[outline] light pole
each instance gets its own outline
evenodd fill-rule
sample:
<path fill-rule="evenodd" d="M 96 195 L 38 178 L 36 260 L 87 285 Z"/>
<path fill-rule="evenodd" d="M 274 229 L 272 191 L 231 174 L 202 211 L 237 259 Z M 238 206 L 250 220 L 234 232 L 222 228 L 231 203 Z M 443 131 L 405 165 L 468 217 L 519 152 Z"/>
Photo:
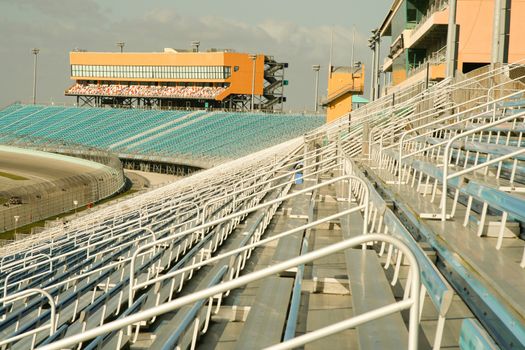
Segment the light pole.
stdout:
<path fill-rule="evenodd" d="M 449 14 L 447 32 L 447 38 L 446 61 L 447 61 L 446 68 L 446 75 L 451 78 L 455 76 L 456 66 L 457 47 L 456 42 L 457 31 L 456 20 L 457 0 L 449 0 Z"/>
<path fill-rule="evenodd" d="M 352 39 L 351 56 L 351 68 L 354 68 L 355 63 L 354 59 L 354 55 L 355 37 L 355 26 L 353 26 L 352 29 Z"/>
<path fill-rule="evenodd" d="M 32 52 L 34 55 L 34 70 L 33 89 L 33 104 L 36 104 L 36 95 L 37 89 L 36 91 L 37 75 L 37 56 L 40 50 L 38 48 L 34 48 L 33 47 Z"/>
<path fill-rule="evenodd" d="M 76 215 L 77 212 L 77 208 L 78 202 L 79 201 L 75 200 L 73 202 L 75 213 Z"/>
<path fill-rule="evenodd" d="M 372 35 L 369 39 L 369 47 L 372 51 L 373 55 L 372 60 L 372 68 L 371 89 L 371 100 L 376 100 L 379 96 L 378 86 L 379 66 L 380 44 L 380 38 L 379 29 L 372 30 Z"/>
<path fill-rule="evenodd" d="M 120 53 L 123 53 L 123 49 L 125 45 L 125 42 L 117 42 L 116 44 L 120 49 Z"/>
<path fill-rule="evenodd" d="M 371 39 L 370 37 L 368 46 L 372 51 L 372 67 L 371 71 L 370 92 L 370 100 L 372 101 L 374 100 L 375 92 L 375 62 L 376 62 L 375 58 L 376 54 L 375 47 L 375 43 L 372 38 Z"/>
<path fill-rule="evenodd" d="M 15 228 L 14 233 L 16 236 L 17 232 L 17 229 L 18 221 L 20 217 L 21 216 L 16 215 L 14 217 L 13 215 L 15 222 Z"/>
<path fill-rule="evenodd" d="M 320 65 L 316 64 L 317 65 L 313 65 L 312 68 L 315 73 L 316 77 L 315 82 L 315 94 L 314 107 L 315 113 L 318 113 L 318 99 L 319 81 L 319 77 Z"/>
<path fill-rule="evenodd" d="M 380 72 L 379 59 L 381 54 L 380 51 L 380 47 L 381 43 L 380 38 L 379 29 L 375 29 L 374 36 L 376 40 L 375 51 L 376 51 L 375 58 L 376 62 L 375 63 L 375 77 L 376 81 L 375 90 L 375 99 L 378 99 L 380 96 L 380 84 L 379 80 L 380 76 Z"/>
<path fill-rule="evenodd" d="M 192 50 L 195 52 L 199 52 L 200 41 L 192 41 L 192 43 L 191 44 L 194 49 Z"/>
<path fill-rule="evenodd" d="M 252 75 L 252 82 L 251 101 L 251 106 L 250 111 L 253 112 L 254 108 L 254 99 L 255 83 L 256 63 L 257 55 L 251 54 L 250 53 L 249 57 L 252 61 L 253 74 Z"/>

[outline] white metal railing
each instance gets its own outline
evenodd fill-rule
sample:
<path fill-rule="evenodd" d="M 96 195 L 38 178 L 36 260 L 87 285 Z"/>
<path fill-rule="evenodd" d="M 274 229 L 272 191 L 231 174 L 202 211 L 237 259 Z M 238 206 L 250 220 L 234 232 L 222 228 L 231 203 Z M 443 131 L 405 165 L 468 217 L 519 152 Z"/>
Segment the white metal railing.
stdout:
<path fill-rule="evenodd" d="M 43 257 L 48 259 L 40 264 L 36 264 L 12 271 L 7 274 L 4 280 L 4 290 L 3 294 L 4 306 L 5 304 L 5 300 L 8 300 L 7 292 L 9 287 L 13 286 L 15 284 L 19 284 L 19 285 L 23 282 L 30 280 L 34 278 L 42 276 L 49 273 L 53 270 L 53 263 L 50 257 L 43 254 L 39 255 Z M 9 278 L 13 276 L 22 272 L 27 271 L 34 268 L 38 265 L 44 264 L 49 263 L 49 269 L 30 276 L 17 281 L 10 285 L 9 283 Z M 1 318 L 3 319 L 7 316 L 5 315 Z"/>
<path fill-rule="evenodd" d="M 500 88 L 505 85 L 515 83 L 521 82 L 521 80 L 523 80 L 525 76 L 525 74 L 514 78 L 508 81 L 505 81 L 489 88 L 487 95 L 487 102 L 493 101 L 494 99 L 494 91 L 499 88 Z M 503 91 L 519 91 L 523 92 L 523 89 L 519 89 L 512 88 L 510 89 L 504 88 Z"/>
<path fill-rule="evenodd" d="M 151 237 L 155 240 L 157 236 L 163 233 L 170 232 L 176 227 L 180 227 L 188 223 L 182 223 L 178 224 L 175 224 L 162 230 L 157 231 L 157 233 L 153 232 L 149 227 L 138 227 L 134 229 L 128 230 L 121 233 L 94 243 L 89 245 L 89 239 L 87 245 L 69 252 L 55 256 L 49 260 L 50 263 L 61 260 L 69 256 L 77 254 L 85 250 L 89 252 L 92 248 L 127 236 L 131 233 L 144 230 L 148 231 L 150 235 L 141 236 L 131 241 L 125 242 L 117 246 L 113 246 L 102 252 L 98 252 L 92 256 L 104 255 L 120 248 L 121 249 L 127 246 L 135 246 L 140 242 Z M 124 258 L 117 262 L 114 262 L 97 269 L 88 271 L 68 279 L 48 286 L 43 289 L 48 290 L 56 287 L 69 284 L 70 283 L 87 277 L 105 270 L 120 266 L 129 262 L 132 258 Z M 42 262 L 31 265 L 30 268 L 35 268 L 46 263 Z M 29 276 L 26 280 L 38 277 L 41 274 Z M 7 285 L 4 285 L 4 292 L 7 292 Z M 18 269 L 16 273 L 21 272 Z M 5 282 L 7 283 L 7 278 Z"/>
<path fill-rule="evenodd" d="M 272 200 L 263 203 L 248 209 L 242 210 L 224 217 L 198 226 L 180 233 L 164 238 L 152 243 L 140 246 L 133 254 L 130 264 L 130 272 L 128 300 L 128 307 L 132 306 L 134 299 L 134 291 L 140 288 L 167 278 L 173 277 L 177 275 L 201 266 L 198 263 L 193 265 L 162 276 L 150 281 L 141 283 L 140 286 L 134 286 L 135 282 L 135 262 L 137 258 L 142 252 L 146 252 L 160 244 L 166 243 L 174 240 L 219 224 L 223 223 L 250 213 L 270 206 L 309 192 L 316 189 L 336 183 L 343 180 L 355 179 L 356 181 L 363 182 L 357 177 L 349 175 L 345 175 L 327 181 L 295 192 L 291 194 Z M 249 245 L 241 249 L 234 250 L 221 257 L 224 257 L 241 252 L 247 249 L 257 246 L 258 242 L 255 246 Z M 368 210 L 364 207 L 359 207 L 359 210 L 364 210 L 365 222 L 367 222 L 368 216 Z M 318 220 L 314 226 L 320 223 L 327 221 L 326 218 L 322 220 Z M 368 205 L 368 194 L 365 198 L 366 206 Z M 303 230 L 313 226 L 310 223 L 310 226 L 306 225 Z M 363 231 L 366 235 L 366 227 L 364 224 Z M 335 215 L 336 218 L 344 214 Z M 296 229 L 291 233 L 300 231 Z M 353 209 L 351 212 L 357 211 Z M 215 257 L 212 261 L 216 261 Z"/>
<path fill-rule="evenodd" d="M 446 79 L 433 86 L 428 89 L 423 91 L 410 100 L 407 101 L 409 105 L 414 105 L 429 100 L 433 95 L 438 96 L 439 94 L 443 95 L 444 92 L 452 95 L 457 91 L 471 90 L 473 85 L 474 89 L 486 92 L 489 87 L 485 88 L 479 83 L 483 82 L 487 82 L 487 85 L 493 85 L 492 81 L 494 77 L 509 73 L 511 71 L 522 67 L 521 63 L 525 62 L 525 60 L 521 60 L 512 64 L 512 66 L 506 65 L 501 66 L 487 72 L 453 83 Z M 395 109 L 396 111 L 407 105 L 397 103 Z M 383 105 L 379 110 L 387 109 L 391 106 Z M 484 93 L 483 96 L 478 96 L 477 99 L 486 98 Z M 463 100 L 461 104 L 467 105 Z M 471 100 L 471 104 L 475 102 L 475 100 Z M 429 109 L 430 113 L 433 109 Z M 393 95 L 393 94 L 386 96 L 387 97 Z M 368 119 L 371 119 L 370 114 Z M 389 124 L 394 125 L 394 122 Z"/>
<path fill-rule="evenodd" d="M 413 28 L 413 32 L 417 31 L 434 13 L 441 11 L 443 11 L 448 4 L 449 0 L 435 0 L 431 1 L 426 12 L 419 21 Z"/>
<path fill-rule="evenodd" d="M 40 348 L 44 350 L 56 350 L 66 348 L 107 333 L 127 327 L 177 309 L 200 300 L 209 298 L 247 284 L 289 269 L 344 250 L 371 242 L 385 242 L 393 245 L 407 257 L 411 268 L 410 290 L 409 296 L 402 300 L 317 330 L 274 346 L 270 349 L 291 349 L 362 324 L 404 310 L 409 310 L 409 326 L 408 349 L 413 350 L 418 349 L 420 272 L 418 263 L 414 255 L 404 242 L 394 237 L 381 234 L 369 234 L 355 237 L 299 256 L 286 261 L 200 291 L 184 296 L 163 304 L 105 324 L 90 330 L 63 339 Z"/>
<path fill-rule="evenodd" d="M 407 75 L 409 77 L 414 75 L 426 69 L 428 63 L 430 65 L 435 65 L 444 63 L 446 60 L 446 46 L 444 46 L 437 51 L 432 53 L 431 56 L 427 57 L 422 61 L 412 66 L 409 71 Z"/>
<path fill-rule="evenodd" d="M 525 153 L 525 148 L 520 147 L 515 151 L 505 155 L 491 159 L 487 159 L 486 161 L 463 170 L 452 173 L 454 174 L 449 174 L 449 168 L 450 164 L 449 159 L 451 157 L 450 150 L 451 147 L 454 142 L 460 139 L 493 127 L 509 121 L 516 120 L 514 119 L 525 117 L 525 112 L 522 112 L 515 115 L 503 118 L 491 123 L 485 124 L 484 125 L 461 133 L 454 136 L 449 139 L 445 146 L 443 158 L 442 198 L 441 201 L 441 220 L 445 222 L 446 218 L 447 205 L 446 202 L 448 186 L 448 180 L 485 168 L 493 164 L 499 163 L 506 159 L 509 159 Z"/>
<path fill-rule="evenodd" d="M 459 117 L 463 115 L 468 115 L 474 111 L 480 109 L 484 112 L 486 107 L 491 104 L 493 105 L 494 116 L 496 109 L 496 103 L 517 95 L 522 92 L 516 92 L 511 94 L 478 106 L 462 112 L 456 113 L 450 116 L 446 116 L 428 123 L 422 126 L 414 128 L 403 133 L 400 138 L 398 152 L 398 164 L 399 184 L 402 180 L 401 177 L 402 171 L 403 159 L 422 153 L 446 144 L 448 140 L 436 144 L 425 147 L 407 154 L 403 154 L 403 148 L 406 136 L 419 130 L 428 129 L 430 130 L 413 137 L 412 139 L 414 139 L 434 133 L 437 131 L 444 130 L 456 125 L 460 125 L 468 121 L 479 118 L 479 114 L 471 115 L 461 119 Z M 445 122 L 451 120 L 458 120 L 451 123 L 445 124 Z M 429 127 L 441 125 L 436 128 L 431 128 Z M 411 141 L 409 140 L 405 142 Z"/>
<path fill-rule="evenodd" d="M 88 214 L 80 218 L 70 221 L 70 227 L 89 226 L 90 221 L 94 225 L 99 222 L 103 222 L 107 218 L 111 217 L 115 211 L 121 210 L 126 207 L 136 208 L 138 203 L 159 202 L 163 198 L 172 197 L 181 190 L 190 188 L 211 174 L 219 174 L 223 172 L 227 174 L 241 170 L 250 165 L 265 159 L 274 159 L 283 155 L 288 155 L 293 149 L 299 146 L 300 138 L 283 143 L 258 152 L 246 157 L 241 158 L 208 170 L 203 171 L 185 179 L 151 191 L 137 197 L 127 200 L 122 201 L 112 206 L 105 208 L 102 218 L 100 212 Z M 11 254 L 21 251 L 40 242 L 48 240 L 64 235 L 67 231 L 63 228 L 49 229 L 37 235 L 32 235 L 23 240 L 14 242 L 7 246 L 0 248 L 0 256 Z M 227 175 L 222 175 L 218 180 Z"/>
<path fill-rule="evenodd" d="M 104 225 L 106 229 L 99 232 L 97 232 L 97 236 L 106 234 L 106 232 L 116 230 L 120 228 L 128 227 L 135 221 L 139 222 L 140 218 L 132 220 L 127 220 L 120 225 L 108 227 L 107 225 Z M 154 211 L 155 216 L 164 213 L 171 212 L 176 209 L 180 209 L 182 207 L 189 206 L 188 202 L 185 202 L 176 206 L 172 206 L 164 208 Z M 63 258 L 68 255 L 74 254 L 80 251 L 77 249 L 65 255 L 61 255 L 53 258 L 53 260 Z M 173 226 L 172 226 L 160 231 L 156 233 L 150 233 L 153 235 L 160 234 L 173 229 Z M 88 246 L 81 249 L 87 249 L 92 248 L 100 244 L 108 242 L 104 241 L 102 242 L 98 242 L 94 245 L 88 244 Z M 279 176 L 279 178 L 284 178 L 289 176 L 295 172 L 295 170 L 293 170 Z M 143 229 L 148 229 L 143 227 L 139 227 L 132 230 L 137 231 Z M 194 204 L 198 214 L 199 212 L 198 205 Z M 115 236 L 114 239 L 118 238 L 125 233 Z M 251 186 L 252 189 L 256 188 L 256 186 Z M 133 232 L 128 230 L 127 233 Z M 269 181 L 265 181 L 265 183 L 269 183 Z M 161 222 L 160 220 L 155 223 Z M 88 236 L 88 242 L 90 237 Z M 146 215 L 150 216 L 149 214 Z"/>
<path fill-rule="evenodd" d="M 70 283 L 75 280 L 87 277 L 95 273 L 100 272 L 105 269 L 110 268 L 121 266 L 125 263 L 130 261 L 127 259 L 122 259 L 121 261 L 107 265 L 94 271 L 90 271 L 61 282 L 52 285 L 47 287 L 47 289 Z M 129 229 L 126 233 L 120 233 L 119 235 L 115 235 L 113 232 L 116 226 L 105 226 L 105 231 L 110 234 L 111 237 L 103 239 L 102 241 L 96 242 L 96 244 L 103 244 L 108 242 L 112 239 L 115 240 L 119 238 L 117 236 L 121 236 L 125 234 L 129 234 L 130 233 Z M 91 239 L 91 235 L 88 235 L 88 242 L 87 246 L 82 248 L 89 250 L 93 248 L 95 243 L 91 244 L 90 237 Z M 143 238 L 139 238 L 139 239 L 132 242 L 128 242 L 118 247 L 133 245 L 139 242 Z M 171 204 L 167 206 L 163 206 L 159 211 L 170 209 L 175 209 Z M 57 260 L 65 258 L 67 254 L 66 255 L 54 256 L 52 260 Z M 158 232 L 154 233 L 154 232 L 150 230 L 150 237 L 158 234 Z M 79 252 L 78 249 L 68 253 L 70 255 Z M 144 229 L 144 227 L 139 227 L 134 229 L 137 231 Z M 107 251 L 108 252 L 118 249 L 114 247 Z M 288 172 L 292 175 L 296 170 Z M 103 234 L 101 235 L 97 234 L 97 238 L 105 235 Z M 104 255 L 99 252 L 95 255 Z M 168 228 L 163 231 L 170 230 Z"/>
<path fill-rule="evenodd" d="M 41 289 L 35 288 L 31 288 L 23 291 L 9 296 L 5 296 L 0 300 L 4 305 L 7 303 L 14 303 L 15 301 L 29 297 L 29 296 L 39 294 L 43 296 L 47 299 L 50 306 L 50 323 L 47 325 L 41 326 L 23 333 L 17 335 L 10 338 L 0 339 L 0 346 L 8 344 L 26 337 L 31 335 L 35 335 L 39 332 L 49 329 L 49 335 L 52 336 L 56 330 L 56 308 L 55 303 L 52 296 L 47 292 Z M 34 345 L 35 339 L 33 336 L 33 347 Z"/>
<path fill-rule="evenodd" d="M 440 95 L 445 91 L 449 94 L 453 94 L 454 92 L 468 88 L 472 85 L 476 85 L 476 89 L 487 91 L 487 89 L 482 87 L 481 82 L 486 80 L 491 84 L 494 77 L 522 67 L 518 63 L 509 68 L 507 65 L 502 66 L 490 71 L 452 84 L 446 79 L 433 86 L 429 89 L 424 91 L 421 95 L 411 100 L 407 101 L 408 103 L 395 106 L 397 111 L 406 106 L 423 102 Z M 394 115 L 391 111 L 392 117 L 389 123 L 391 126 L 384 129 L 384 133 L 390 132 L 392 128 L 396 128 L 399 130 L 408 126 L 415 121 L 410 119 L 411 115 L 408 115 L 405 119 L 406 122 L 399 121 L 399 118 L 394 118 Z M 453 104 L 448 108 L 449 110 L 460 109 L 464 106 L 478 102 L 488 97 L 479 96 L 472 99 Z M 418 114 L 423 116 L 418 121 L 424 118 L 425 114 L 437 115 L 440 111 L 436 108 L 419 112 Z M 507 80 L 499 85 L 503 85 L 523 78 L 521 76 L 510 81 Z M 488 92 L 489 97 L 494 89 L 489 87 Z M 525 62 L 525 60 L 521 60 L 516 63 Z"/>

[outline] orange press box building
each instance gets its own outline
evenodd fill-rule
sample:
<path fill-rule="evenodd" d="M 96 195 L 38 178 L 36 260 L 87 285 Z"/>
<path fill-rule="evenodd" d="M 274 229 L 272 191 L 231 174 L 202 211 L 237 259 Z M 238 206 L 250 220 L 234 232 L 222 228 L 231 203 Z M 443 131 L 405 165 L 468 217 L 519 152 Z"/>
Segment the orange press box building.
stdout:
<path fill-rule="evenodd" d="M 94 52 L 76 51 L 70 53 L 71 79 L 76 82 L 64 92 L 66 96 L 76 96 L 78 105 L 99 106 L 107 105 L 135 107 L 140 106 L 166 108 L 225 108 L 237 110 L 246 110 L 251 108 L 252 93 L 254 97 L 254 109 L 267 111 L 282 110 L 282 106 L 286 99 L 284 95 L 284 86 L 288 84 L 284 77 L 284 71 L 288 64 L 276 62 L 273 57 L 260 54 L 254 55 L 226 50 L 212 49 L 206 52 L 176 50 L 167 48 L 164 52 L 144 53 L 110 52 Z"/>

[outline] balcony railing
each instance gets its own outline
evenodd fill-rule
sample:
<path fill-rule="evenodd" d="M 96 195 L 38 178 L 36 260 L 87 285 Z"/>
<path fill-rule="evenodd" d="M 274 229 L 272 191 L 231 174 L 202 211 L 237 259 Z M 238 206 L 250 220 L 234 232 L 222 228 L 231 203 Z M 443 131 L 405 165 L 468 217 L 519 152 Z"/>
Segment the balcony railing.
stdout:
<path fill-rule="evenodd" d="M 423 61 L 418 63 L 410 68 L 408 72 L 408 76 L 411 76 L 416 74 L 420 72 L 425 69 L 426 69 L 427 63 L 431 65 L 435 65 L 443 63 L 446 61 L 446 46 L 445 46 L 440 49 L 424 59 Z"/>
<path fill-rule="evenodd" d="M 429 6 L 425 14 L 415 25 L 412 29 L 414 34 L 433 14 L 437 12 L 442 11 L 448 6 L 449 0 L 433 0 Z"/>

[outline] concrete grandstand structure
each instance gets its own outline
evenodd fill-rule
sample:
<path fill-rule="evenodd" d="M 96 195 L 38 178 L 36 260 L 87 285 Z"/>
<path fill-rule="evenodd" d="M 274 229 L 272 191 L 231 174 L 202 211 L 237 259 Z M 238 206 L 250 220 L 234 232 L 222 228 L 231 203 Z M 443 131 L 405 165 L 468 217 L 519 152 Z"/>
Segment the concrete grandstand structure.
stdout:
<path fill-rule="evenodd" d="M 0 345 L 17 349 L 56 349 L 71 348 L 92 349 L 257 348 L 290 349 L 304 346 L 311 348 L 403 349 L 408 348 L 525 349 L 525 244 L 522 231 L 525 220 L 524 176 L 525 90 L 520 62 L 472 72 L 434 84 L 414 83 L 378 99 L 329 124 L 292 134 L 286 142 L 232 154 L 235 158 L 181 180 L 73 220 L 67 228 L 51 229 L 0 249 L 0 282 L 4 291 L 0 313 Z M 0 112 L 0 121 L 9 120 L 12 130 L 2 130 L 4 140 L 52 135 L 52 123 L 39 124 L 67 114 L 116 113 L 108 110 L 13 105 Z M 92 122 L 79 120 L 63 132 L 54 131 L 57 140 L 81 136 L 92 137 L 115 149 L 130 137 L 149 137 L 102 133 L 94 137 L 84 130 Z M 244 135 L 245 127 L 229 128 L 231 134 Z"/>
<path fill-rule="evenodd" d="M 317 115 L 287 114 L 245 113 L 197 110 L 169 111 L 159 110 L 93 108 L 13 104 L 0 111 L 0 142 L 26 147 L 30 145 L 42 147 L 64 145 L 90 147 L 117 153 L 124 163 L 132 167 L 139 163 L 144 166 L 159 167 L 159 171 L 179 174 L 210 167 L 284 141 L 292 137 L 298 136 L 323 124 L 324 117 Z M 180 166 L 170 168 L 169 164 Z"/>
<path fill-rule="evenodd" d="M 109 166 L 84 159 L 28 149 L 5 146 L 0 146 L 0 170 L 8 175 L 0 176 L 0 197 L 2 201 L 0 208 L 0 228 L 2 232 L 18 227 L 97 202 L 114 194 L 123 189 L 125 181 L 121 165 L 118 161 Z"/>
<path fill-rule="evenodd" d="M 75 51 L 70 53 L 71 78 L 76 83 L 65 91 L 65 95 L 76 97 L 78 106 L 100 106 L 104 105 L 134 107 L 141 106 L 167 109 L 178 108 L 217 108 L 233 110 L 247 110 L 282 111 L 285 100 L 284 87 L 287 83 L 284 77 L 284 71 L 288 64 L 278 62 L 271 56 L 260 54 L 237 53 L 232 50 L 222 50 L 212 49 L 207 52 L 166 49 L 162 53 L 123 53 Z"/>

